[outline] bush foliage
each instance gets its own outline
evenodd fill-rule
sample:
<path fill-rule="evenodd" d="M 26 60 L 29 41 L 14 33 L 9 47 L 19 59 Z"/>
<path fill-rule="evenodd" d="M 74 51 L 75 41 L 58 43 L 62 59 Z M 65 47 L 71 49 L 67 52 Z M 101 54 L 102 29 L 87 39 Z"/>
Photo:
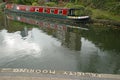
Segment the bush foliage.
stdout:
<path fill-rule="evenodd" d="M 56 6 L 56 3 L 54 2 L 48 2 L 44 4 L 47 6 L 53 7 Z"/>
<path fill-rule="evenodd" d="M 74 8 L 79 9 L 81 10 L 76 10 L 75 13 L 75 15 L 80 15 L 78 16 L 87 15 L 92 15 L 92 11 L 84 6 L 82 5 L 77 5 L 76 3 L 76 5 L 73 3 L 68 3 L 68 5 L 67 3 L 65 7 L 68 8 Z"/>
<path fill-rule="evenodd" d="M 77 4 L 81 4 L 87 7 L 88 6 L 92 8 L 99 9 L 111 12 L 115 14 L 120 15 L 120 0 L 79 0 L 79 3 Z"/>

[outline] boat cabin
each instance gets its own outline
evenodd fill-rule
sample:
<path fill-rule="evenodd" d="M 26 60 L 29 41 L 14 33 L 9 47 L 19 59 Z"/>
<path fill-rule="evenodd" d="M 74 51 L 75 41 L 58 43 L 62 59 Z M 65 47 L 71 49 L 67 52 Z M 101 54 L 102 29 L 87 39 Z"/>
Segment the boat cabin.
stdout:
<path fill-rule="evenodd" d="M 37 12 L 51 14 L 62 15 L 66 15 L 64 16 L 68 15 L 68 13 L 69 9 L 65 8 L 58 8 L 44 7 L 31 7 L 29 8 L 30 10 L 28 11 L 33 12 Z"/>

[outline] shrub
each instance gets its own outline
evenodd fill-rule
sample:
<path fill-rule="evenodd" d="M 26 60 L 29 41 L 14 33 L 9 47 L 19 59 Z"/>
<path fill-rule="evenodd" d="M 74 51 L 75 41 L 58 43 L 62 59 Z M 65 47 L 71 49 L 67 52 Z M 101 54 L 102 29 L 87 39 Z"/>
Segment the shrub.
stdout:
<path fill-rule="evenodd" d="M 45 4 L 45 0 L 38 0 L 38 4 L 40 5 L 44 5 Z"/>
<path fill-rule="evenodd" d="M 36 2 L 33 2 L 32 4 L 33 6 L 37 6 L 40 5 Z"/>
<path fill-rule="evenodd" d="M 90 9 L 86 8 L 82 5 L 76 5 L 72 3 L 68 3 L 65 7 L 68 8 L 72 8 L 79 9 L 81 10 L 76 10 L 75 13 L 75 15 L 81 16 L 82 15 L 92 15 L 92 11 Z"/>
<path fill-rule="evenodd" d="M 120 2 L 118 3 L 111 4 L 111 8 L 110 6 L 109 11 L 114 13 L 115 14 L 120 15 Z"/>
<path fill-rule="evenodd" d="M 86 16 L 87 15 L 91 16 L 92 14 L 92 10 L 88 8 L 85 8 L 84 12 Z"/>
<path fill-rule="evenodd" d="M 44 4 L 47 6 L 53 7 L 56 6 L 56 3 L 54 2 L 48 2 Z"/>
<path fill-rule="evenodd" d="M 0 8 L 0 10 L 4 10 L 5 6 L 6 3 L 1 3 Z"/>
<path fill-rule="evenodd" d="M 65 8 L 72 8 L 74 4 L 72 3 L 67 3 L 65 6 Z"/>

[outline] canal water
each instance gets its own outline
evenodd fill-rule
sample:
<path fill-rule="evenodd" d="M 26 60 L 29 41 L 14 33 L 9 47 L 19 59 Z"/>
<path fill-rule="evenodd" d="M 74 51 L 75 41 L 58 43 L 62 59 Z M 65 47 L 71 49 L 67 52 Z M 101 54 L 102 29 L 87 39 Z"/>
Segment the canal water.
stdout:
<path fill-rule="evenodd" d="M 75 24 L 71 25 L 63 23 L 59 23 L 59 22 L 54 20 L 52 21 L 42 20 L 38 18 L 36 18 L 10 13 L 8 14 L 0 14 L 0 68 L 17 68 L 48 69 L 62 71 L 75 71 L 86 72 L 101 73 L 120 74 L 120 29 L 119 27 L 109 26 L 104 26 L 98 25 L 100 26 L 90 25 L 84 25 L 80 24 L 76 26 Z"/>

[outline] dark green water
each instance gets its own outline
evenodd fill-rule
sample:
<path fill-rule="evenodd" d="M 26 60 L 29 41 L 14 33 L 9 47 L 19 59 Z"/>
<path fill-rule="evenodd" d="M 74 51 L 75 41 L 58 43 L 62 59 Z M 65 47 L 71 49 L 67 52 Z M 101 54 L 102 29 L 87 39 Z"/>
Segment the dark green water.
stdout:
<path fill-rule="evenodd" d="M 104 26 L 95 26 L 91 25 L 87 26 L 79 25 L 80 26 L 68 25 L 64 24 L 55 22 L 51 22 L 43 20 L 36 19 L 20 16 L 12 14 L 6 15 L 0 14 L 0 68 L 22 68 L 43 69 L 47 69 L 71 71 L 93 72 L 96 73 L 105 73 L 120 74 L 120 27 Z"/>

